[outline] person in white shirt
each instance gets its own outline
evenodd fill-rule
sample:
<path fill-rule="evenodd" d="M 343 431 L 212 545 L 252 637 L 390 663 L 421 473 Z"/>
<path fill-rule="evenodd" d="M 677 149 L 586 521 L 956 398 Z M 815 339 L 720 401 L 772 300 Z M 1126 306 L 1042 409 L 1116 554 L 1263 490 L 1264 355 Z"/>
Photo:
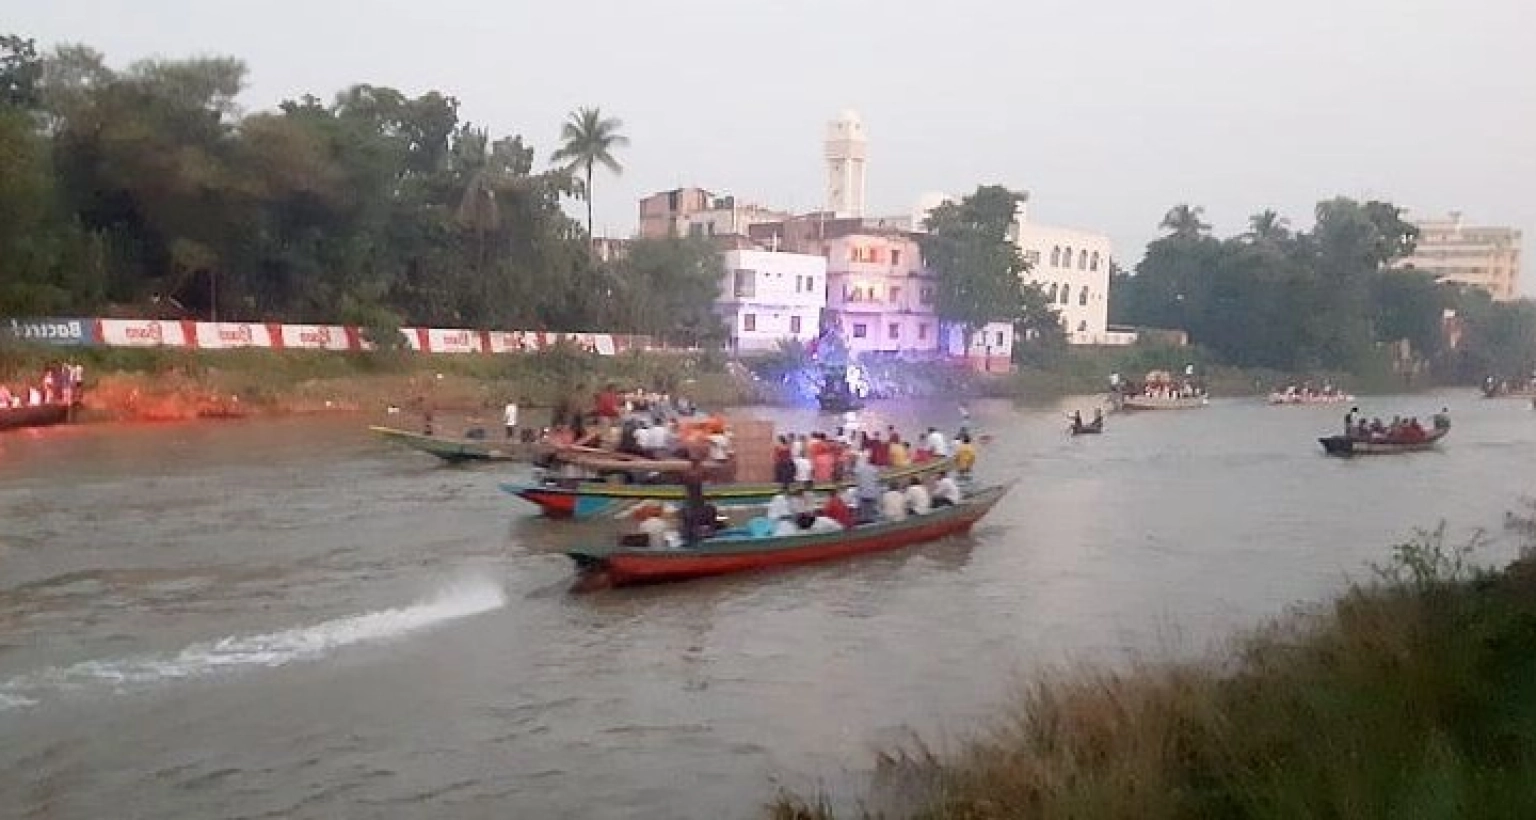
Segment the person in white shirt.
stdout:
<path fill-rule="evenodd" d="M 517 403 L 509 401 L 504 408 L 504 420 L 505 438 L 509 441 L 514 439 L 517 430 L 519 419 L 519 407 Z"/>
<path fill-rule="evenodd" d="M 809 529 L 810 532 L 833 532 L 840 531 L 844 528 L 840 523 L 833 519 L 824 515 L 815 516 Z"/>
<path fill-rule="evenodd" d="M 951 506 L 959 503 L 962 497 L 958 482 L 946 471 L 940 473 L 935 485 L 932 495 L 932 503 L 933 507 Z"/>
<path fill-rule="evenodd" d="M 906 496 L 894 481 L 881 497 L 880 506 L 882 520 L 891 522 L 902 521 L 907 517 L 908 507 Z"/>
<path fill-rule="evenodd" d="M 918 515 L 928 514 L 932 508 L 932 501 L 929 491 L 919 478 L 913 478 L 905 494 L 906 503 L 912 513 Z"/>
<path fill-rule="evenodd" d="M 664 517 L 656 515 L 647 518 L 639 524 L 639 531 L 647 536 L 648 544 L 651 548 L 659 549 L 667 547 L 667 540 L 666 535 L 670 528 Z"/>
<path fill-rule="evenodd" d="M 935 458 L 947 458 L 950 454 L 948 443 L 944 435 L 934 427 L 930 427 L 927 434 L 927 447 Z"/>
<path fill-rule="evenodd" d="M 766 511 L 766 516 L 769 520 L 777 522 L 792 517 L 794 513 L 788 497 L 781 491 L 771 499 Z"/>
<path fill-rule="evenodd" d="M 716 433 L 709 436 L 708 440 L 709 444 L 709 459 L 716 462 L 723 462 L 728 460 L 730 455 L 730 440 L 724 433 Z"/>
<path fill-rule="evenodd" d="M 793 461 L 795 468 L 795 476 L 794 481 L 798 484 L 802 484 L 810 483 L 813 478 L 813 464 L 810 458 L 804 454 L 803 449 L 800 454 L 793 457 Z"/>

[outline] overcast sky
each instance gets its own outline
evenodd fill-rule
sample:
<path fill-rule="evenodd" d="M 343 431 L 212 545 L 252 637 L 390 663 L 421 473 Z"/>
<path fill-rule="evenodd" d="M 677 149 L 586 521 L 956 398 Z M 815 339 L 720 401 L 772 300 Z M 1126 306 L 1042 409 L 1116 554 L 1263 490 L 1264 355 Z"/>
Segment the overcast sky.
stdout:
<path fill-rule="evenodd" d="M 821 143 L 826 122 L 846 107 L 860 111 L 870 138 L 868 196 L 871 213 L 906 213 L 923 191 L 965 192 L 987 182 L 1030 191 L 1035 220 L 1110 233 L 1120 258 L 1134 264 L 1167 207 L 1182 200 L 1204 206 L 1219 233 L 1239 231 L 1250 213 L 1272 206 L 1306 228 L 1315 200 L 1336 194 L 1389 199 L 1423 214 L 1462 210 L 1470 221 L 1536 230 L 1536 10 L 1532 0 L 948 0 L 942 3 L 907 0 L 589 0 L 585 2 L 424 0 L 0 0 L 0 28 L 36 38 L 41 46 L 80 41 L 104 52 L 114 67 L 148 56 L 232 55 L 250 67 L 245 107 L 255 111 L 308 92 L 326 98 L 357 81 L 393 86 L 414 94 L 436 89 L 459 98 L 462 118 L 531 140 L 544 161 L 569 110 L 592 104 L 623 120 L 632 144 L 621 157 L 626 173 L 596 183 L 598 233 L 629 234 L 635 227 L 638 197 L 650 192 L 691 184 L 765 204 L 804 211 L 823 205 Z M 1536 273 L 1527 264 L 1521 290 L 1536 293 Z"/>

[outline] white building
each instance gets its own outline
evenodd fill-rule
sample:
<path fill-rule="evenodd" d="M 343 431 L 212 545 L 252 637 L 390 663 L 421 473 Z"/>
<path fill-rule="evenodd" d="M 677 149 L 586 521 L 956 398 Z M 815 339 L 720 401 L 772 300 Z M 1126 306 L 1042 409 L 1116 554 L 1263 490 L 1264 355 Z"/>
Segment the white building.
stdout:
<path fill-rule="evenodd" d="M 756 250 L 729 250 L 722 254 L 726 274 L 721 296 L 716 303 L 717 311 L 729 328 L 733 348 L 739 352 L 773 350 L 780 340 L 792 338 L 807 343 L 819 336 L 821 312 L 826 305 L 827 281 L 827 260 L 824 256 Z"/>
<path fill-rule="evenodd" d="M 1069 343 L 1088 345 L 1123 344 L 1125 334 L 1108 332 L 1109 271 L 1112 247 L 1108 236 L 1096 232 L 1042 225 L 1029 220 L 1027 203 L 1020 204 L 1015 227 L 1015 240 L 1030 268 L 1025 280 L 1040 286 L 1061 315 Z"/>
<path fill-rule="evenodd" d="M 1507 227 L 1477 226 L 1465 224 L 1460 212 L 1452 212 L 1448 218 L 1410 220 L 1420 231 L 1414 254 L 1395 263 L 1397 268 L 1418 270 L 1433 274 L 1437 281 L 1484 289 L 1496 300 L 1510 300 L 1517 297 L 1521 261 L 1520 257 L 1521 231 Z"/>
<path fill-rule="evenodd" d="M 837 217 L 862 217 L 865 209 L 865 192 L 867 141 L 862 123 L 857 113 L 851 110 L 844 110 L 838 119 L 828 125 L 825 147 L 827 174 L 826 209 Z"/>

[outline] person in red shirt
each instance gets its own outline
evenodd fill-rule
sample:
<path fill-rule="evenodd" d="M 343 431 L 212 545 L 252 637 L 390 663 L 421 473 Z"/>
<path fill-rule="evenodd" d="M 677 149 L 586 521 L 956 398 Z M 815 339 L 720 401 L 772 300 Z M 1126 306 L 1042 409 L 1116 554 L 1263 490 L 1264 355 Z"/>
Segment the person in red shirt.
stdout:
<path fill-rule="evenodd" d="M 596 414 L 603 419 L 616 419 L 620 416 L 619 407 L 619 397 L 614 385 L 610 384 L 596 395 Z"/>
<path fill-rule="evenodd" d="M 851 528 L 855 522 L 854 512 L 843 499 L 841 494 L 833 492 L 824 507 L 824 515 L 836 521 L 845 528 Z"/>

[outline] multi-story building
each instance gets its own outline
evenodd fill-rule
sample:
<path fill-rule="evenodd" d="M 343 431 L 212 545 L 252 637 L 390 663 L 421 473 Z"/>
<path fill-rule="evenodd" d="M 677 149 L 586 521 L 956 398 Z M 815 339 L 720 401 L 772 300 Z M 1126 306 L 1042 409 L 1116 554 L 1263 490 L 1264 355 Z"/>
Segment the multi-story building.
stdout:
<path fill-rule="evenodd" d="M 1014 228 L 1014 239 L 1030 268 L 1025 279 L 1041 288 L 1060 314 L 1069 344 L 1098 345 L 1120 343 L 1125 334 L 1108 332 L 1109 269 L 1113 246 L 1107 236 L 1096 232 L 1042 225 L 1029 220 L 1027 204 L 1020 204 Z"/>
<path fill-rule="evenodd" d="M 1013 330 L 1008 323 L 993 323 L 976 330 L 970 339 L 942 322 L 935 311 L 936 277 L 923 262 L 917 233 L 879 226 L 879 220 L 840 218 L 823 213 L 801 216 L 781 223 L 752 226 L 751 235 L 757 243 L 820 256 L 826 260 L 828 320 L 835 323 L 850 353 L 857 355 L 873 353 L 912 356 L 946 355 L 964 358 L 979 368 L 1006 369 L 1012 356 Z"/>
<path fill-rule="evenodd" d="M 827 300 L 827 262 L 823 256 L 786 252 L 735 249 L 722 252 L 725 279 L 715 308 L 729 329 L 733 348 L 739 352 L 772 350 L 780 340 L 789 339 L 810 342 L 821 333 L 820 319 Z"/>
<path fill-rule="evenodd" d="M 1520 269 L 1521 231 L 1506 227 L 1474 226 L 1464 224 L 1462 213 L 1452 212 L 1447 218 L 1411 220 L 1420 231 L 1415 252 L 1410 256 L 1398 261 L 1395 267 L 1432 273 L 1438 281 L 1485 289 L 1495 300 L 1509 300 L 1517 298 Z"/>
<path fill-rule="evenodd" d="M 641 200 L 639 206 L 639 236 L 646 238 L 660 238 L 686 233 L 685 220 L 691 214 L 709 209 L 716 197 L 710 192 L 700 188 L 689 187 L 656 193 Z"/>
<path fill-rule="evenodd" d="M 790 218 L 790 214 L 770 209 L 759 205 L 739 203 L 733 195 L 712 199 L 709 208 L 681 215 L 677 223 L 678 235 L 701 236 L 712 236 L 747 235 L 752 225 L 782 222 Z"/>

